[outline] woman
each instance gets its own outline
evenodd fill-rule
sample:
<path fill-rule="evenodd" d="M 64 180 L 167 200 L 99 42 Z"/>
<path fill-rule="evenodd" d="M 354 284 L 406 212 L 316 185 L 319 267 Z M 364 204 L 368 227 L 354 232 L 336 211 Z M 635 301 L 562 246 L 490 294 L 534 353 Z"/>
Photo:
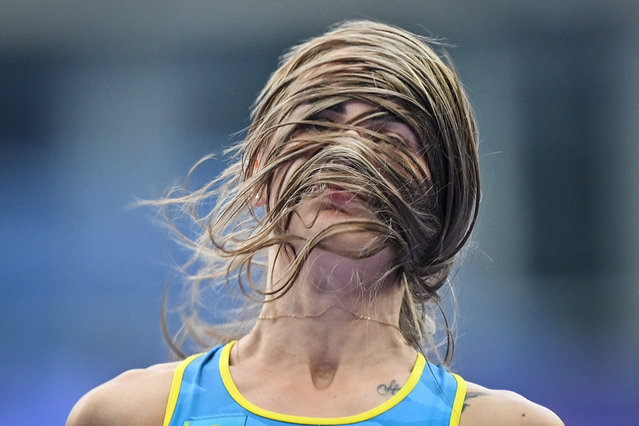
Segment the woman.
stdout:
<path fill-rule="evenodd" d="M 511 392 L 488 390 L 447 371 L 453 345 L 445 318 L 446 354 L 437 359 L 435 316 L 442 287 L 474 226 L 480 195 L 475 121 L 468 100 L 453 70 L 428 46 L 433 43 L 395 27 L 366 21 L 348 22 L 289 51 L 256 101 L 247 138 L 236 148 L 237 160 L 214 182 L 191 194 L 170 196 L 155 203 L 168 208 L 175 206 L 190 212 L 203 231 L 194 242 L 180 234 L 194 250 L 190 266 L 198 268 L 189 280 L 195 295 L 183 329 L 192 337 L 210 348 L 216 340 L 224 344 L 182 361 L 127 372 L 85 395 L 72 410 L 67 424 L 261 425 L 292 424 L 562 425 L 561 421 L 550 411 Z M 251 306 L 231 310 L 224 324 L 204 326 L 196 313 L 200 294 L 207 289 L 219 294 L 220 285 L 240 290 L 259 312 L 251 317 Z M 213 211 L 199 218 L 203 202 L 217 196 Z M 248 333 L 241 333 L 247 321 L 252 325 Z M 219 296 L 225 305 L 233 296 Z"/>

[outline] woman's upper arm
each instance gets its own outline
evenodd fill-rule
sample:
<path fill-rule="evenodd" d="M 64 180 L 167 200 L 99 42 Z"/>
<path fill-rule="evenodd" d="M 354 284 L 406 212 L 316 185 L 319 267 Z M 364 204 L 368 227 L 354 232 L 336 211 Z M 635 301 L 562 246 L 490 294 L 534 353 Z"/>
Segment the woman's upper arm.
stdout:
<path fill-rule="evenodd" d="M 540 426 L 565 426 L 558 416 L 547 408 L 532 402 L 514 392 L 499 390 L 492 390 L 473 384 L 469 384 L 461 415 L 460 426 L 482 426 L 486 425 L 497 426 L 503 425 Z"/>
<path fill-rule="evenodd" d="M 67 426 L 96 426 L 121 424 L 138 425 L 162 425 L 174 368 L 172 364 L 161 365 L 142 370 L 130 370 L 88 392 L 75 404 L 67 419 Z"/>

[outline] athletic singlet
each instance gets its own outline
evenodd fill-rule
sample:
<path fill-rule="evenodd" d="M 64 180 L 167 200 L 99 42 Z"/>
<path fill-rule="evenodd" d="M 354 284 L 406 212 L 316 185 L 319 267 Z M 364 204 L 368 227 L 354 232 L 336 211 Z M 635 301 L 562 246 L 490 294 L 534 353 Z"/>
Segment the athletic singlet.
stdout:
<path fill-rule="evenodd" d="M 450 426 L 459 424 L 459 418 L 466 393 L 466 383 L 462 378 L 447 371 L 443 366 L 430 365 L 420 353 L 408 380 L 397 393 L 377 407 L 356 415 L 330 418 L 308 417 L 280 414 L 257 407 L 243 397 L 235 386 L 230 373 L 229 364 L 230 351 L 235 341 L 223 346 L 216 347 L 207 353 L 191 356 L 179 364 L 175 371 L 164 418 L 164 426 L 274 426 L 307 425 L 333 425 L 390 426 L 408 425 L 433 426 Z"/>

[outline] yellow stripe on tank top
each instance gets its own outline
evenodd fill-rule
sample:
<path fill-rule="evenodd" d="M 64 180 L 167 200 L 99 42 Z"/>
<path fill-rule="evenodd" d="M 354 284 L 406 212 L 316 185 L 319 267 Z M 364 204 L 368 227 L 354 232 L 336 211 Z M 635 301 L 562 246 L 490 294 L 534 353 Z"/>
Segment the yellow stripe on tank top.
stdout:
<path fill-rule="evenodd" d="M 465 380 L 461 377 L 456 374 L 452 373 L 457 382 L 457 388 L 453 405 L 450 420 L 449 426 L 458 426 L 460 421 L 461 415 L 462 410 L 465 399 L 467 387 Z"/>
<path fill-rule="evenodd" d="M 228 392 L 237 403 L 249 411 L 259 416 L 282 422 L 305 425 L 341 425 L 362 422 L 389 410 L 400 402 L 411 392 L 418 382 L 424 369 L 426 362 L 424 356 L 418 352 L 412 373 L 402 388 L 392 397 L 376 407 L 365 412 L 351 416 L 327 418 L 291 415 L 273 412 L 259 407 L 246 400 L 236 387 L 230 374 L 229 361 L 231 349 L 236 342 L 232 341 L 223 348 L 220 358 L 220 370 L 223 382 Z"/>
<path fill-rule="evenodd" d="M 176 368 L 174 372 L 169 395 L 165 411 L 163 426 L 169 426 L 177 403 L 185 369 L 194 359 L 202 354 L 195 354 L 183 360 Z"/>

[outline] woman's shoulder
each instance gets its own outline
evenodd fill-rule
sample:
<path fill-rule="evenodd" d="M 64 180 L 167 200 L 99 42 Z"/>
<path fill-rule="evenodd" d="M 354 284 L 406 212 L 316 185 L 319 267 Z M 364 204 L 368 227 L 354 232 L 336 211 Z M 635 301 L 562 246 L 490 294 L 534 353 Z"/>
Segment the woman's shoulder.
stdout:
<path fill-rule="evenodd" d="M 95 388 L 83 396 L 74 406 L 67 420 L 67 426 L 128 424 L 151 425 L 162 424 L 166 405 L 170 391 L 173 374 L 180 362 L 159 364 L 143 369 L 137 369 L 126 371 L 113 379 Z"/>
<path fill-rule="evenodd" d="M 481 426 L 485 425 L 498 426 L 502 425 L 557 426 L 565 425 L 556 414 L 547 408 L 532 402 L 514 392 L 502 390 L 494 390 L 472 383 L 467 383 L 467 391 L 460 422 L 460 426 Z"/>

